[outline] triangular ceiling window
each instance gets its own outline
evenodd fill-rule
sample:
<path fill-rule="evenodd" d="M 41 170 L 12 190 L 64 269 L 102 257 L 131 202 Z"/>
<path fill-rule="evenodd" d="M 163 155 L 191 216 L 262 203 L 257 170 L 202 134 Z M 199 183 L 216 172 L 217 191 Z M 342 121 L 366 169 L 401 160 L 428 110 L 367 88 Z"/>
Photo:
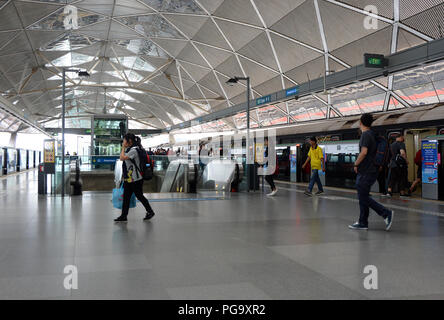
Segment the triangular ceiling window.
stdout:
<path fill-rule="evenodd" d="M 94 44 L 100 40 L 73 33 L 67 35 L 66 33 L 57 39 L 51 42 L 42 48 L 40 49 L 43 51 L 67 51 L 80 49 Z"/>
<path fill-rule="evenodd" d="M 102 15 L 81 10 L 73 6 L 69 5 L 58 10 L 49 16 L 31 25 L 26 29 L 37 30 L 73 30 L 93 24 L 107 20 L 108 18 Z"/>
<path fill-rule="evenodd" d="M 134 39 L 132 40 L 128 40 L 114 41 L 115 44 L 119 45 L 136 54 L 156 57 L 160 57 L 167 58 L 169 57 L 164 51 L 151 41 L 143 39 Z"/>

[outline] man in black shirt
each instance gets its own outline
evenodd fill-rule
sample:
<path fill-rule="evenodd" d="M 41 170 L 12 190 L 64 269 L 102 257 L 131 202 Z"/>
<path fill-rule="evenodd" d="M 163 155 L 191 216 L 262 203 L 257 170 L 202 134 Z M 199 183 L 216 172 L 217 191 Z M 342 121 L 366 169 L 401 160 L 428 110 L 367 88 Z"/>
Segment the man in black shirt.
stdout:
<path fill-rule="evenodd" d="M 377 143 L 375 137 L 375 133 L 370 129 L 373 122 L 373 116 L 370 114 L 365 114 L 361 116 L 360 122 L 360 126 L 362 133 L 359 145 L 360 149 L 360 153 L 355 163 L 354 169 L 357 174 L 356 185 L 359 200 L 360 212 L 360 216 L 359 221 L 349 226 L 350 229 L 361 230 L 368 230 L 368 226 L 369 208 L 372 208 L 376 213 L 384 218 L 387 232 L 391 228 L 394 212 L 386 208 L 374 200 L 370 195 L 370 189 L 377 179 L 378 173 L 378 169 L 374 162 L 377 149 Z"/>
<path fill-rule="evenodd" d="M 398 135 L 395 142 L 392 143 L 390 147 L 392 157 L 389 166 L 391 172 L 390 177 L 388 192 L 389 196 L 392 196 L 393 189 L 398 189 L 401 197 L 408 197 L 409 195 L 406 190 L 408 187 L 408 162 L 406 154 L 406 148 L 403 135 Z"/>

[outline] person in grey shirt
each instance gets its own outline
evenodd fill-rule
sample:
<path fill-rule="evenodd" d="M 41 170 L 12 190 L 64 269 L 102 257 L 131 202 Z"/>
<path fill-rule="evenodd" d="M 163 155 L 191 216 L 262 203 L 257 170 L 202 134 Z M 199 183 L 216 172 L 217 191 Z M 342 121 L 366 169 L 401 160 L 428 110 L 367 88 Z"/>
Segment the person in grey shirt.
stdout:
<path fill-rule="evenodd" d="M 137 199 L 142 203 L 146 210 L 146 215 L 144 220 L 150 220 L 155 214 L 146 198 L 143 194 L 143 179 L 140 164 L 138 149 L 142 149 L 140 138 L 131 133 L 127 133 L 123 139 L 122 150 L 120 156 L 120 160 L 124 162 L 122 166 L 123 172 L 123 183 L 124 190 L 122 212 L 120 216 L 113 221 L 118 222 L 127 222 L 127 217 L 129 209 L 130 201 L 132 194 L 134 193 Z"/>

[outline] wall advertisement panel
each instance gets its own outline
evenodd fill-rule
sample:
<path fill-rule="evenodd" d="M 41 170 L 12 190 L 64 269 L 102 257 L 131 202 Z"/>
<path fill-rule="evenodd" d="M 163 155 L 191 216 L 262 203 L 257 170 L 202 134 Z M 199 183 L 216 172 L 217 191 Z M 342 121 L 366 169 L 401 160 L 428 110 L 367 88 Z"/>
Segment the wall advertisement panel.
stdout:
<path fill-rule="evenodd" d="M 438 184 L 438 140 L 423 140 L 422 143 L 422 183 L 429 184 Z"/>

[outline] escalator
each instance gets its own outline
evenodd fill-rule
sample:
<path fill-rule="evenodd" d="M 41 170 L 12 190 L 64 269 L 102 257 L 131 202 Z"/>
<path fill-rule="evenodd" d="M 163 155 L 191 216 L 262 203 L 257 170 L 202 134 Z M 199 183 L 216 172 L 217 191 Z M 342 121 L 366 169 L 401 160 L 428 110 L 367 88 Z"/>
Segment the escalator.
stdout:
<path fill-rule="evenodd" d="M 171 160 L 166 157 L 160 157 L 156 156 L 154 162 L 153 179 L 144 183 L 144 187 L 150 187 L 150 191 L 145 192 L 175 193 L 194 193 L 202 191 L 226 191 L 224 192 L 238 191 L 241 189 L 239 186 L 244 175 L 243 166 L 238 164 L 235 160 L 225 159 L 209 159 L 208 164 L 196 164 L 190 159 L 179 158 Z M 116 187 L 120 186 L 121 175 L 122 177 L 121 161 L 117 161 L 114 173 L 114 179 Z"/>
<path fill-rule="evenodd" d="M 160 191 L 161 192 L 176 192 L 195 193 L 198 174 L 198 166 L 191 161 L 186 159 L 178 159 L 170 162 L 166 171 L 165 174 Z"/>
<path fill-rule="evenodd" d="M 203 190 L 224 191 L 228 192 L 233 191 L 238 191 L 240 183 L 244 174 L 243 166 L 238 164 L 235 160 L 225 159 L 214 159 L 208 163 L 202 173 L 201 186 Z"/>
<path fill-rule="evenodd" d="M 160 192 L 181 192 L 194 193 L 198 191 L 224 191 L 229 192 L 233 190 L 238 190 L 239 183 L 241 182 L 243 174 L 243 168 L 236 161 L 227 159 L 216 159 L 212 160 L 199 171 L 199 166 L 195 164 L 190 160 L 182 159 L 178 159 L 170 162 L 165 174 Z"/>

